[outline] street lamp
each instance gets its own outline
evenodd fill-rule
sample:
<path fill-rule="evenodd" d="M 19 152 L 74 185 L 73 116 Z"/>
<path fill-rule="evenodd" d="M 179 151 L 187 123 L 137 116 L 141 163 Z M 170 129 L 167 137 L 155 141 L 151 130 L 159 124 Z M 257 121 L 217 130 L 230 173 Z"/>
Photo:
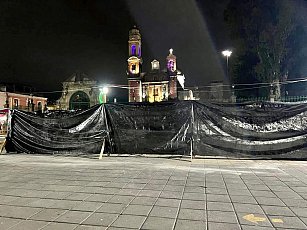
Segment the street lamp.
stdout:
<path fill-rule="evenodd" d="M 233 52 L 229 50 L 226 50 L 222 51 L 223 56 L 227 57 L 226 58 L 227 68 L 227 77 L 229 81 L 229 57 L 230 57 L 232 53 Z"/>
<path fill-rule="evenodd" d="M 100 104 L 108 102 L 107 101 L 107 95 L 109 91 L 108 87 L 102 87 L 104 88 L 100 89 L 99 100 Z"/>

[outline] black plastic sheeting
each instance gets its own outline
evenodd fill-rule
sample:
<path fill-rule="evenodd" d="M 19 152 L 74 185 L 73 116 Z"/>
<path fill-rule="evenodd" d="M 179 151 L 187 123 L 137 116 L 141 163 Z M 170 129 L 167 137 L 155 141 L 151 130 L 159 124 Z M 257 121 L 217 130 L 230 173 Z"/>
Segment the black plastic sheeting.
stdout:
<path fill-rule="evenodd" d="M 249 103 L 241 104 L 202 104 L 192 101 L 175 102 L 123 104 L 115 103 L 96 106 L 86 111 L 73 114 L 53 114 L 44 117 L 19 111 L 13 111 L 9 139 L 17 152 L 38 153 L 64 153 L 68 152 L 89 153 L 99 153 L 105 140 L 105 152 L 114 153 L 164 153 L 189 154 L 192 148 L 195 155 L 214 155 L 219 152 L 226 154 L 266 155 L 273 154 L 277 155 L 291 152 L 305 147 L 307 142 L 307 104 Z"/>
<path fill-rule="evenodd" d="M 106 124 L 104 106 L 97 106 L 85 111 L 70 116 L 52 117 L 43 117 L 30 113 L 14 110 L 12 114 L 11 123 L 11 130 L 8 137 L 10 147 L 9 151 L 13 151 L 29 153 L 47 153 L 51 154 L 77 152 L 94 153 L 99 152 L 103 143 L 103 139 L 108 136 Z M 13 150 L 11 145 L 13 145 Z"/>

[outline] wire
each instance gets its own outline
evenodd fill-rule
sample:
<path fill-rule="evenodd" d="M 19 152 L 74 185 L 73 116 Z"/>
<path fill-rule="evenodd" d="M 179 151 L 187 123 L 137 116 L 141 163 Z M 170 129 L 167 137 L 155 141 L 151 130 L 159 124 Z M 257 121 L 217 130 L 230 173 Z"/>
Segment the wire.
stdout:
<path fill-rule="evenodd" d="M 241 83 L 232 85 L 228 84 L 211 85 L 195 86 L 187 86 L 186 89 L 189 89 L 193 91 L 202 92 L 209 92 L 232 91 L 231 87 L 246 86 L 253 86 L 255 87 L 237 88 L 233 89 L 236 91 L 250 90 L 254 89 L 265 88 L 269 86 L 285 85 L 290 84 L 302 82 L 307 82 L 307 78 L 297 78 L 297 79 L 285 81 L 284 82 L 272 83 Z M 37 91 L 32 93 L 43 94 L 60 93 L 67 92 L 71 92 L 81 90 L 79 89 L 66 89 L 68 90 L 44 91 Z M 108 84 L 104 86 L 110 88 L 131 89 L 139 89 L 139 87 L 130 87 L 129 85 L 119 84 Z M 216 88 L 218 87 L 225 88 L 223 89 L 214 91 L 210 90 L 199 90 L 197 89 L 208 88 Z M 86 87 L 82 88 L 82 90 L 87 89 L 99 89 L 102 87 L 98 86 L 95 86 L 91 87 Z M 227 87 L 230 89 L 225 89 Z"/>

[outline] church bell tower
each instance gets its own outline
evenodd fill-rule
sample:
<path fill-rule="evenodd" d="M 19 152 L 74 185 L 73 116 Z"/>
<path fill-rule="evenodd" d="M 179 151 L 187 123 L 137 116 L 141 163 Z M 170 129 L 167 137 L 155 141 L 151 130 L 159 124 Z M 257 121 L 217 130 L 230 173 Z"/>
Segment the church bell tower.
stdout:
<path fill-rule="evenodd" d="M 171 48 L 169 51 L 169 53 L 166 59 L 167 63 L 167 71 L 170 77 L 169 90 L 169 99 L 176 99 L 177 97 L 177 76 L 176 57 L 173 53 L 173 49 Z"/>
<path fill-rule="evenodd" d="M 129 32 L 128 49 L 128 53 L 129 57 L 127 61 L 128 62 L 127 69 L 129 92 L 129 102 L 141 102 L 142 98 L 141 97 L 142 93 L 141 92 L 141 76 L 140 78 L 142 61 L 141 52 L 141 35 L 137 27 L 135 25 Z"/>

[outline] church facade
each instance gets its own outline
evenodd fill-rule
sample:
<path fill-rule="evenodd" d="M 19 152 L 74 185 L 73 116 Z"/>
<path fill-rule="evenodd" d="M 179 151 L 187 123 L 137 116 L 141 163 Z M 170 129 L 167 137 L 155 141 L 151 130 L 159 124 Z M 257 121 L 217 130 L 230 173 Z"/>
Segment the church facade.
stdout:
<path fill-rule="evenodd" d="M 143 63 L 142 56 L 141 35 L 139 30 L 135 27 L 129 31 L 129 38 L 128 43 L 129 57 L 127 61 L 128 92 L 129 102 L 158 102 L 178 99 L 178 88 L 184 88 L 184 76 L 177 68 L 177 64 L 176 57 L 173 53 L 173 49 L 170 49 L 167 57 L 166 58 L 166 64 L 165 68 L 161 69 L 159 61 L 155 60 L 151 61 L 151 70 L 147 72 L 142 72 L 142 65 Z"/>

